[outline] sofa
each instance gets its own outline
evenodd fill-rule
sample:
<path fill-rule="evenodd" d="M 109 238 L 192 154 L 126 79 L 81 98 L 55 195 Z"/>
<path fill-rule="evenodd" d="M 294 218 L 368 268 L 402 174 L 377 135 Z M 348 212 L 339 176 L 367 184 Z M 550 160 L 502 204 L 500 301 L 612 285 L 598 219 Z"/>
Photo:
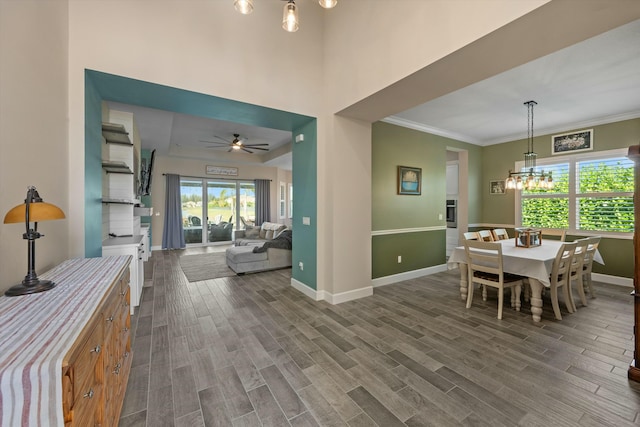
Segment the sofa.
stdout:
<path fill-rule="evenodd" d="M 264 222 L 260 227 L 246 227 L 245 230 L 236 230 L 234 235 L 235 239 L 234 246 L 240 246 L 249 245 L 254 243 L 262 245 L 261 244 L 276 237 L 283 231 L 288 228 L 285 224 L 269 222 Z"/>
<path fill-rule="evenodd" d="M 226 250 L 226 260 L 227 264 L 236 274 L 241 275 L 243 274 L 277 269 L 291 267 L 292 263 L 292 231 L 287 229 L 285 225 L 277 234 L 268 233 L 274 238 L 267 239 L 267 233 L 262 234 L 266 237 L 261 238 L 259 233 L 256 238 L 248 239 L 236 239 L 235 245 Z M 274 227 L 268 223 L 265 227 L 266 229 L 273 228 L 278 229 L 282 227 Z"/>

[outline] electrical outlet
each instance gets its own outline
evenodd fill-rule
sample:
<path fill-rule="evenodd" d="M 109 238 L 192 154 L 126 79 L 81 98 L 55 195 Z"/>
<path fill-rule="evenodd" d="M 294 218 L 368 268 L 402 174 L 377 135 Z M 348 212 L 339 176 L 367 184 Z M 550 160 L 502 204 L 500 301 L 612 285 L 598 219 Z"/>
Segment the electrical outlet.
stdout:
<path fill-rule="evenodd" d="M 304 265 L 302 261 L 300 261 L 298 265 L 299 265 L 300 270 L 303 271 L 304 269 Z"/>
<path fill-rule="evenodd" d="M 439 220 L 443 220 L 443 214 L 439 214 L 438 217 Z"/>
<path fill-rule="evenodd" d="M 400 254 L 397 258 L 397 262 L 400 263 L 402 262 L 402 257 Z"/>

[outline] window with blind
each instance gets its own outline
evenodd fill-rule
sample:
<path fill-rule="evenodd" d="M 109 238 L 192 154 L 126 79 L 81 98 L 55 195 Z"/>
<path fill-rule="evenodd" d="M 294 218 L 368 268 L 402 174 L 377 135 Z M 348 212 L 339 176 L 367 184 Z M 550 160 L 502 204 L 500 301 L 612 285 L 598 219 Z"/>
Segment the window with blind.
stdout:
<path fill-rule="evenodd" d="M 554 189 L 550 191 L 523 189 L 516 202 L 519 207 L 520 223 L 524 226 L 550 228 L 561 228 L 578 231 L 594 232 L 630 233 L 634 231 L 633 205 L 633 191 L 634 185 L 633 162 L 627 158 L 625 150 L 613 150 L 606 152 L 593 153 L 589 155 L 564 156 L 560 159 L 544 159 L 538 162 L 538 169 L 552 172 L 555 185 Z"/>

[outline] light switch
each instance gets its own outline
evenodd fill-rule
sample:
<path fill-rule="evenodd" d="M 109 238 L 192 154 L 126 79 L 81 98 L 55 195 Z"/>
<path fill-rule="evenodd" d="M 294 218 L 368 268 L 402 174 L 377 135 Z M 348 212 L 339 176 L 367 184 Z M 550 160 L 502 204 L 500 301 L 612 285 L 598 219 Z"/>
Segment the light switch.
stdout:
<path fill-rule="evenodd" d="M 302 221 L 303 225 L 310 225 L 310 217 L 303 217 Z"/>

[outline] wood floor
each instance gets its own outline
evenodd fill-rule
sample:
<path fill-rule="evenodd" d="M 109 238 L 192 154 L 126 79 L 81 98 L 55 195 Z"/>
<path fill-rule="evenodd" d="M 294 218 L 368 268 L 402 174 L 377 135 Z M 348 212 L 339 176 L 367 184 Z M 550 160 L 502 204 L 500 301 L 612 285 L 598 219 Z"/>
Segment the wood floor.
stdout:
<path fill-rule="evenodd" d="M 310 300 L 290 286 L 290 269 L 188 283 L 178 264 L 179 251 L 153 252 L 140 307 L 133 319 L 133 364 L 119 426 L 384 426 L 593 426 L 597 425 L 624 426 L 640 424 L 640 386 L 626 379 L 628 365 L 632 357 L 633 310 L 630 289 L 596 283 L 598 296 L 572 315 L 563 310 L 563 321 L 556 321 L 546 297 L 541 324 L 533 324 L 527 302 L 520 313 L 505 308 L 503 321 L 497 320 L 497 295 L 491 294 L 485 304 L 479 296 L 468 311 L 459 296 L 459 272 L 454 270 L 375 289 L 374 296 L 334 306 Z"/>

